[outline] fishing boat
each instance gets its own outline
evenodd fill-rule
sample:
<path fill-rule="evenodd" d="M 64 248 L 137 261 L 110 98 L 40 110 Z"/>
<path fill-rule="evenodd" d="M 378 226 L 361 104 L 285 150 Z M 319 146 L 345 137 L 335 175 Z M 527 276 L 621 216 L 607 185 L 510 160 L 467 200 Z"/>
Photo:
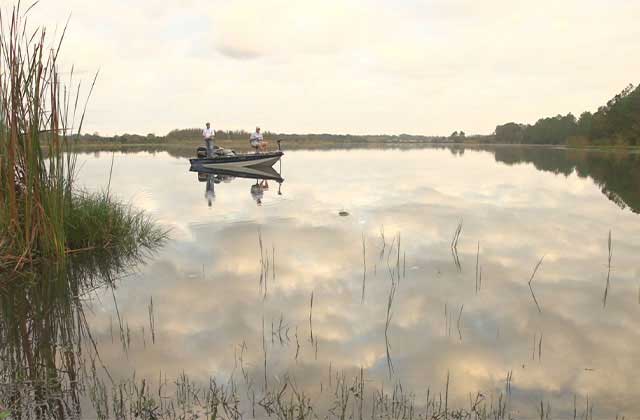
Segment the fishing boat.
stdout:
<path fill-rule="evenodd" d="M 269 167 L 273 166 L 284 154 L 282 151 L 274 151 L 272 152 L 250 153 L 246 153 L 219 155 L 213 157 L 191 158 L 190 161 L 192 167 L 213 168 L 223 168 L 230 169 L 246 167 L 264 166 Z"/>
<path fill-rule="evenodd" d="M 251 167 L 272 167 L 284 154 L 280 148 L 280 142 L 278 142 L 279 150 L 264 152 L 242 153 L 237 153 L 233 151 L 224 149 L 217 149 L 214 156 L 210 157 L 206 157 L 206 149 L 202 147 L 198 148 L 198 158 L 191 158 L 190 161 L 192 168 L 209 168 L 232 169 Z"/>

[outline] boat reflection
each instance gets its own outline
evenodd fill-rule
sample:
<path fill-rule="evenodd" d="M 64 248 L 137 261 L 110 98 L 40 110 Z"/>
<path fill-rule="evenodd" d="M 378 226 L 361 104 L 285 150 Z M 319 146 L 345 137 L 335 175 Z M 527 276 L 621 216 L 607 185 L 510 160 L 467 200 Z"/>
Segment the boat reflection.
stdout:
<path fill-rule="evenodd" d="M 269 181 L 273 181 L 278 183 L 278 189 L 277 194 L 282 196 L 281 186 L 284 180 L 280 174 L 276 170 L 271 167 L 252 167 L 240 168 L 232 170 L 226 169 L 217 169 L 205 168 L 201 166 L 191 166 L 190 172 L 197 172 L 198 181 L 206 183 L 205 190 L 205 198 L 209 207 L 212 206 L 216 196 L 215 188 L 216 184 L 229 183 L 238 178 L 252 179 L 256 182 L 250 186 L 250 193 L 258 206 L 262 206 L 262 201 L 265 191 L 270 190 Z"/>

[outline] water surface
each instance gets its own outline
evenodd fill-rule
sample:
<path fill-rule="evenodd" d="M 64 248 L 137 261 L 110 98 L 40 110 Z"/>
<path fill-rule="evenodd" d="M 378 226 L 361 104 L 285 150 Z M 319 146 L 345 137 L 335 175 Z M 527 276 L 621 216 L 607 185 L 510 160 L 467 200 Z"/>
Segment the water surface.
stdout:
<path fill-rule="evenodd" d="M 99 292 L 90 303 L 89 323 L 103 362 L 114 378 L 176 376 L 185 373 L 204 384 L 211 377 L 250 383 L 257 392 L 294 377 L 298 386 L 321 399 L 339 371 L 347 376 L 364 374 L 366 386 L 372 390 L 400 383 L 419 405 L 428 392 L 442 392 L 449 376 L 449 404 L 469 405 L 469 393 L 481 392 L 488 400 L 504 392 L 509 375 L 512 411 L 534 417 L 542 399 L 558 413 L 572 418 L 574 397 L 580 414 L 588 402 L 598 417 L 639 414 L 640 317 L 640 218 L 640 174 L 637 155 L 507 147 L 487 150 L 453 149 L 368 149 L 288 152 L 279 167 L 284 183 L 271 182 L 257 195 L 256 179 L 217 179 L 209 184 L 189 170 L 188 159 L 163 152 L 115 153 L 111 189 L 112 193 L 151 213 L 158 222 L 171 228 L 171 240 L 154 258 L 119 281 L 113 297 L 110 291 Z M 112 153 L 80 154 L 80 183 L 91 189 L 104 188 L 108 182 Z M 127 351 L 115 332 L 121 324 L 130 330 Z M 153 303 L 155 337 L 152 343 L 149 316 L 151 298 Z M 461 230 L 455 251 L 450 246 L 459 225 Z M 610 281 L 605 304 L 603 299 L 609 270 Z M 610 267 L 608 236 L 612 233 Z"/>

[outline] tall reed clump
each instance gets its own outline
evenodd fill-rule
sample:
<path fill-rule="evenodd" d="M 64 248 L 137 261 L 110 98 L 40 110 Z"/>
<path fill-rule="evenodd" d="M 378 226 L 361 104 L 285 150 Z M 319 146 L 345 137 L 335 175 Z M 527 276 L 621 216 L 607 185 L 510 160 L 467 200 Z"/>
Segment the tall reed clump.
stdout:
<path fill-rule="evenodd" d="M 28 32 L 25 22 L 25 15 L 16 6 L 8 20 L 0 13 L 0 231 L 3 243 L 3 258 L 5 263 L 12 262 L 19 266 L 37 257 L 62 257 L 65 253 L 64 213 L 71 205 L 74 167 L 74 156 L 69 151 L 69 138 L 71 129 L 68 125 L 72 97 L 62 85 L 56 63 L 61 41 L 55 49 L 46 47 L 46 29 Z M 76 113 L 77 97 L 70 112 Z"/>
<path fill-rule="evenodd" d="M 165 233 L 158 230 L 147 217 L 112 199 L 108 192 L 92 195 L 74 190 L 75 156 L 71 146 L 81 131 L 86 106 L 78 108 L 80 85 L 70 88 L 74 84 L 72 68 L 66 84 L 61 81 L 57 61 L 66 28 L 52 46 L 48 43 L 44 27 L 30 33 L 26 24 L 27 10 L 24 14 L 17 5 L 7 19 L 0 11 L 0 269 L 20 270 L 24 265 L 45 258 L 63 259 L 70 253 L 84 249 L 124 247 L 126 252 L 132 251 L 131 247 L 152 248 L 164 239 Z"/>

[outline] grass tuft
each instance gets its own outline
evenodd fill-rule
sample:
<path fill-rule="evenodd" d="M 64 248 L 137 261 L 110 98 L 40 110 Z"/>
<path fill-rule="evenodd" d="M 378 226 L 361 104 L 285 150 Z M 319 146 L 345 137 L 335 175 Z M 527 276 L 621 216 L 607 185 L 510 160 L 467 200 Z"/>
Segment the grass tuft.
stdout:
<path fill-rule="evenodd" d="M 114 199 L 108 192 L 91 193 L 83 192 L 75 193 L 70 210 L 65 219 L 65 230 L 69 252 L 77 252 L 87 250 L 104 250 L 117 249 L 120 254 L 133 254 L 143 250 L 152 250 L 163 244 L 167 236 L 167 232 L 157 227 L 153 220 L 143 211 L 137 210 L 128 205 Z"/>

